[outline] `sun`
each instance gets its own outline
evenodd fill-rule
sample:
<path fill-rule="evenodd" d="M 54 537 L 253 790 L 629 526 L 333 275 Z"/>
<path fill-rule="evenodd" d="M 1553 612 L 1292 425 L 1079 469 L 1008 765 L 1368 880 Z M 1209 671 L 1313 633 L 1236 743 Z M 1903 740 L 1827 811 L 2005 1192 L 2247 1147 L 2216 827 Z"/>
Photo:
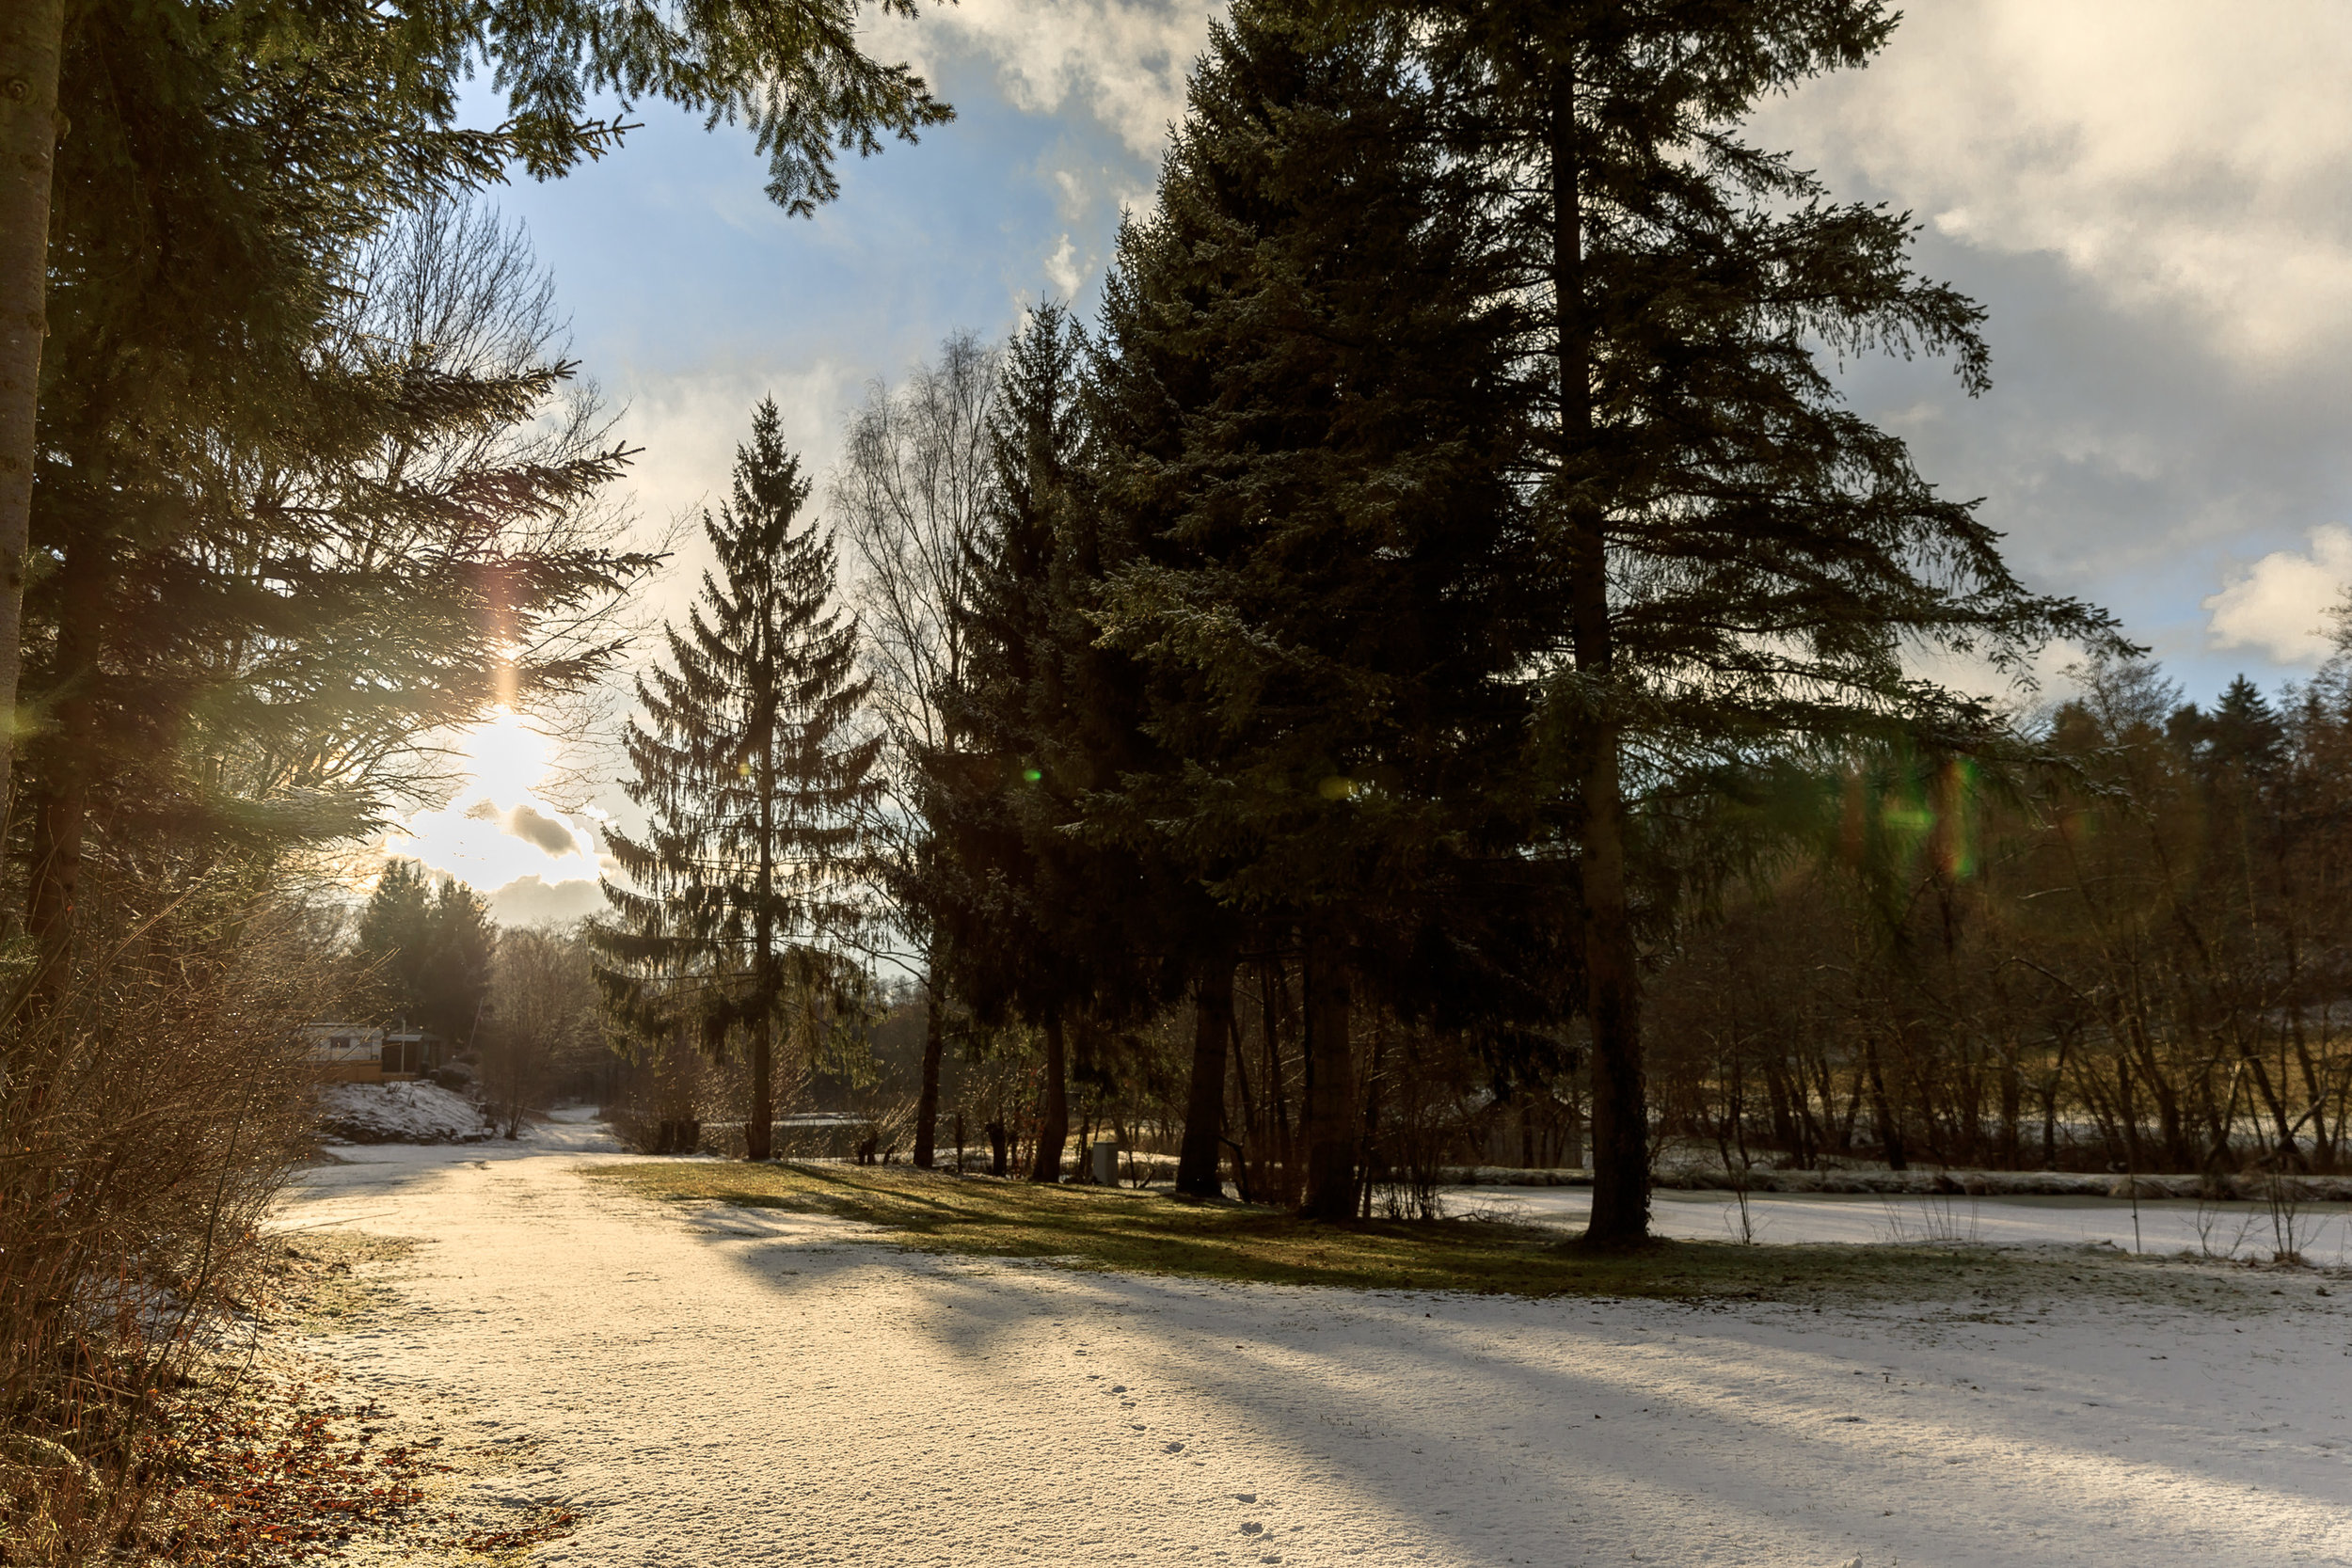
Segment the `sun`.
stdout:
<path fill-rule="evenodd" d="M 533 875 L 548 885 L 590 879 L 599 876 L 595 810 L 574 816 L 552 805 L 538 794 L 553 768 L 554 745 L 521 714 L 502 705 L 486 721 L 459 733 L 452 747 L 464 760 L 461 784 L 445 805 L 419 813 L 387 838 L 387 854 L 413 859 L 486 893 Z"/>

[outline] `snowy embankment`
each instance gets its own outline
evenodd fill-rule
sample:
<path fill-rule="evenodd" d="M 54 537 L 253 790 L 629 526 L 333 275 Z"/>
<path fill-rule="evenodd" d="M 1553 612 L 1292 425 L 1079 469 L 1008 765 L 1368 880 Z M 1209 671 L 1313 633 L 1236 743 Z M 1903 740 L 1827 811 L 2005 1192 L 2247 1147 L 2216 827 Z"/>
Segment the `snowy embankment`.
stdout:
<path fill-rule="evenodd" d="M 1545 1565 L 1641 1561 L 1773 1568 L 1901 1563 L 1953 1568 L 2205 1568 L 2209 1563 L 2352 1563 L 2352 1425 L 2344 1404 L 2347 1284 L 2308 1273 L 2143 1264 L 2178 1282 L 2169 1294 L 1995 1301 L 1999 1255 L 1989 1255 L 1983 1291 L 1946 1303 L 1690 1304 L 1254 1287 L 904 1252 L 852 1223 L 782 1211 L 651 1204 L 581 1178 L 612 1146 L 589 1127 L 552 1126 L 537 1150 L 375 1148 L 306 1173 L 284 1220 L 419 1237 L 418 1251 L 379 1276 L 395 1304 L 316 1348 L 367 1397 L 431 1404 L 456 1435 L 521 1440 L 534 1468 L 495 1483 L 515 1506 L 561 1501 L 580 1511 L 579 1534 L 533 1549 L 532 1561 L 607 1565 L 1139 1563 Z"/>
<path fill-rule="evenodd" d="M 476 1102 L 429 1081 L 377 1084 L 342 1084 L 324 1085 L 320 1091 L 322 1127 L 330 1141 L 354 1144 L 406 1144 L 428 1145 L 475 1142 L 492 1137 L 494 1130 Z"/>

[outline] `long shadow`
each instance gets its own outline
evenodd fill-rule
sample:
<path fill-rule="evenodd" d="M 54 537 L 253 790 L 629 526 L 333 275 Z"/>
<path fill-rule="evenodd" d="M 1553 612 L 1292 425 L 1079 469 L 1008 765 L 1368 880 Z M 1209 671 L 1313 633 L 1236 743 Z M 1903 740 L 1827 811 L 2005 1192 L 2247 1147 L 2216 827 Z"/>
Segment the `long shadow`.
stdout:
<path fill-rule="evenodd" d="M 1059 1270 L 1044 1276 L 1012 1258 L 887 1254 L 889 1235 L 831 1236 L 822 1254 L 794 1240 L 733 1249 L 730 1260 L 780 1298 L 843 1286 L 850 1275 L 884 1265 L 922 1275 L 936 1307 L 919 1333 L 974 1374 L 1014 1351 L 1038 1356 L 1037 1318 L 1087 1316 L 1126 1342 L 1092 1365 L 1142 1361 L 1126 1385 L 1182 1386 L 1220 1450 L 1237 1439 L 1297 1470 L 1321 1464 L 1360 1506 L 1478 1557 L 1568 1551 L 1570 1534 L 1601 1548 L 1651 1547 L 1661 1519 L 1709 1513 L 1739 1528 L 1719 1548 L 1833 1561 L 1851 1548 L 1853 1516 L 1936 1512 L 1975 1541 L 1968 1561 L 2047 1561 L 2047 1543 L 1988 1541 L 2020 1462 L 2076 1488 L 2087 1507 L 2131 1510 L 2142 1533 L 2182 1542 L 2212 1525 L 2217 1550 L 2254 1544 L 2255 1531 L 2214 1520 L 2220 1495 L 2259 1486 L 2275 1504 L 2341 1511 L 2350 1491 L 2334 1469 L 2311 1462 L 2288 1478 L 2277 1455 L 2222 1453 L 2165 1401 L 2038 1361 L 2074 1352 L 2018 1329 L 1965 1362 L 1979 1385 L 2001 1375 L 2027 1389 L 2097 1390 L 2115 1422 L 2077 1433 L 2018 1402 L 1964 1421 L 1948 1390 L 1921 1417 L 1899 1409 L 1927 1396 L 1886 1371 L 1869 1416 L 1845 1421 L 1855 1370 L 1851 1317 L 1828 1325 L 1846 1344 L 1811 1348 L 1818 1334 L 1803 1318 L 1757 1323 L 1691 1305 L 1469 1297 L 1415 1290 L 1406 1295 Z M 1526 1514 L 1529 1488 L 1542 1490 L 1544 1523 L 1502 1541 L 1473 1521 Z M 973 1212 L 946 1191 L 908 1196 L 908 1206 L 945 1225 Z M 2122 1429 L 2150 1453 L 2127 1466 L 2101 1444 Z M 1902 1551 L 1933 1549 L 1913 1522 L 1884 1531 Z M 1703 1345 L 1661 1355 L 1650 1340 L 1696 1331 Z M 1867 1338 L 1881 1354 L 1917 1356 L 1891 1332 Z M 1813 1528 L 1790 1516 L 1808 1504 L 1835 1505 Z M 1061 1255 L 1043 1238 L 1029 1257 Z M 1104 1441 L 1121 1424 L 1106 1406 Z M 853 1176 L 824 1182 L 862 1193 Z M 777 1275 L 784 1256 L 801 1272 Z"/>

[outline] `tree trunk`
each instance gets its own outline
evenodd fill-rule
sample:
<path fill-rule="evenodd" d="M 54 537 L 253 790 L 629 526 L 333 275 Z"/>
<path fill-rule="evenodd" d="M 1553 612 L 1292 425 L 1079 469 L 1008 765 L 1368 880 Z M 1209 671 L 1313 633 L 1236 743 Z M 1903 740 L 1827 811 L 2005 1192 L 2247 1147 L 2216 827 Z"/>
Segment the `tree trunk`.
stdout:
<path fill-rule="evenodd" d="M 35 462 L 39 386 L 45 325 L 46 255 L 55 152 L 66 126 L 57 103 L 66 0 L 9 0 L 0 8 L 0 816 L 9 800 L 17 725 L 14 721 L 22 664 L 22 609 Z"/>
<path fill-rule="evenodd" d="M 760 793 L 760 908 L 753 911 L 753 1026 L 751 1030 L 751 1120 L 743 1124 L 743 1159 L 767 1159 L 774 1150 L 770 1142 L 776 1127 L 776 1006 L 784 995 L 784 979 L 776 972 L 776 645 L 769 630 L 774 624 L 774 608 L 763 607 L 752 663 L 760 684 L 750 739 L 760 749 L 760 770 L 753 781 Z"/>
<path fill-rule="evenodd" d="M 771 1017 L 764 1012 L 754 1022 L 751 1056 L 752 1075 L 751 1106 L 746 1127 L 746 1159 L 752 1161 L 767 1161 L 771 1156 L 773 1116 L 772 1079 Z"/>
<path fill-rule="evenodd" d="M 925 1006 L 925 1037 L 912 1163 L 919 1169 L 934 1168 L 944 1031 L 940 1001 L 936 988 L 938 965 L 935 954 L 929 967 L 930 978 L 927 980 Z"/>
<path fill-rule="evenodd" d="M 1046 1056 L 1045 1074 L 1030 1180 L 1051 1184 L 1060 1180 L 1062 1154 L 1068 1132 L 1068 1112 L 1066 1084 L 1066 1054 L 1062 1022 L 1058 1014 L 1049 1018 L 1045 1027 Z"/>
<path fill-rule="evenodd" d="M 32 1005 L 42 1009 L 54 1003 L 68 974 L 80 895 L 90 788 L 97 760 L 97 685 L 105 615 L 104 594 L 110 573 L 108 553 L 95 541 L 81 541 L 69 548 L 58 573 L 59 621 L 56 646 L 56 725 L 42 746 L 46 761 L 36 808 L 26 923 L 37 947 Z"/>
<path fill-rule="evenodd" d="M 1307 1056 L 1306 1183 L 1299 1209 L 1301 1217 L 1331 1220 L 1353 1217 L 1357 1200 L 1358 1108 L 1349 1042 L 1351 996 L 1348 979 L 1335 943 L 1325 938 L 1311 938 L 1305 966 Z"/>
<path fill-rule="evenodd" d="M 1581 469 L 1592 444 L 1591 362 L 1583 314 L 1584 285 L 1573 72 L 1565 64 L 1559 71 L 1550 124 L 1554 217 L 1554 294 L 1561 396 L 1561 467 L 1557 475 L 1570 572 L 1570 630 L 1579 700 L 1577 793 L 1580 861 L 1579 907 L 1592 1039 L 1593 1204 L 1585 1242 L 1596 1246 L 1627 1246 L 1647 1240 L 1649 1221 L 1648 1158 L 1638 975 L 1628 894 L 1618 736 L 1610 685 L 1614 667 L 1602 514 Z"/>
<path fill-rule="evenodd" d="M 1865 1043 L 1864 1069 L 1869 1087 L 1873 1117 L 1879 1135 L 1883 1155 L 1891 1170 L 1900 1171 L 1908 1169 L 1907 1144 L 1891 1098 L 1887 1093 L 1877 1046 L 1874 1040 Z"/>
<path fill-rule="evenodd" d="M 1233 959 L 1220 954 L 1210 959 L 1195 989 L 1195 1038 L 1186 1117 L 1175 1185 L 1177 1191 L 1203 1197 L 1220 1197 L 1223 1189 L 1218 1171 L 1220 1139 L 1223 1124 L 1227 1058 L 1233 1022 Z"/>

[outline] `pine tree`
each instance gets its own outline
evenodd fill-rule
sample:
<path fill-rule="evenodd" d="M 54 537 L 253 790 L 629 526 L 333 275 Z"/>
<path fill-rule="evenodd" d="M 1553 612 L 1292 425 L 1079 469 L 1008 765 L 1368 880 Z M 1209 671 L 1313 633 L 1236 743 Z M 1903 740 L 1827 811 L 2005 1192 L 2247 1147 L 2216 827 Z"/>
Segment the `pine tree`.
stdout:
<path fill-rule="evenodd" d="M 1527 348 L 1542 373 L 1528 468 L 1542 479 L 1540 523 L 1565 572 L 1566 612 L 1540 727 L 1556 748 L 1593 1037 L 1594 1244 L 1632 1244 L 1646 1235 L 1648 1193 L 1636 923 L 1672 912 L 1642 902 L 1638 803 L 1679 767 L 1700 759 L 1734 768 L 1784 746 L 1902 736 L 1949 750 L 1997 743 L 1986 705 L 1915 675 L 1908 656 L 1927 648 L 2014 671 L 2026 652 L 2056 637 L 2121 647 L 2102 611 L 2027 592 L 2002 562 L 1996 532 L 1917 475 L 1902 442 L 1848 411 L 1819 356 L 1880 349 L 1949 355 L 1970 394 L 1988 384 L 1980 310 L 1963 295 L 1910 271 L 1908 215 L 1834 202 L 1811 174 L 1740 140 L 1739 123 L 1757 101 L 1826 71 L 1860 66 L 1883 44 L 1897 18 L 1875 0 L 1586 0 L 1566 4 L 1433 2 L 1415 7 L 1426 70 L 1465 105 L 1449 136 L 1457 152 L 1518 179 L 1512 218 L 1519 295 L 1550 302 Z"/>
<path fill-rule="evenodd" d="M 1394 978 L 1368 956 L 1413 924 L 1448 863 L 1495 843 L 1495 810 L 1529 722 L 1524 681 L 1541 584 L 1511 476 L 1521 404 L 1514 356 L 1518 321 L 1487 223 L 1484 171 L 1443 153 L 1441 95 L 1417 72 L 1402 19 L 1294 0 L 1246 0 L 1214 29 L 1161 180 L 1157 215 L 1125 230 L 1108 294 L 1093 420 L 1100 503 L 1114 539 L 1094 614 L 1105 641 L 1143 670 L 1140 723 L 1153 752 L 1088 798 L 1089 820 L 1215 901 L 1198 928 L 1195 1075 L 1181 1184 L 1213 1193 L 1232 958 L 1244 924 L 1304 954 L 1310 1069 L 1306 1213 L 1343 1218 L 1355 1212 L 1359 1106 L 1350 1055 L 1350 1008 L 1360 978 Z"/>
<path fill-rule="evenodd" d="M 215 6 L 191 0 L 12 0 L 0 19 L 0 713 L 16 704 L 21 600 L 31 537 L 32 468 L 54 420 L 48 396 L 82 374 L 60 376 L 43 343 L 44 293 L 69 261 L 44 245 L 77 181 L 96 170 L 126 233 L 136 234 L 154 198 L 178 207 L 173 253 L 218 275 L 202 295 L 242 280 L 248 309 L 208 314 L 244 328 L 238 346 L 279 337 L 297 362 L 310 344 L 279 329 L 324 307 L 314 277 L 286 291 L 282 243 L 290 236 L 317 254 L 420 196 L 501 181 L 511 159 L 543 180 L 615 149 L 624 127 L 585 116 L 588 99 L 610 91 L 633 102 L 655 96 L 750 128 L 770 166 L 769 197 L 799 215 L 837 195 L 836 157 L 877 152 L 885 135 L 908 141 L 953 115 L 908 67 L 867 57 L 856 0 L 751 0 L 652 8 L 618 0 L 503 0 L 468 5 L 293 0 Z M 509 115 L 496 131 L 459 130 L 456 110 L 466 80 L 485 64 L 507 95 Z M 0 724 L 0 794 L 5 794 L 18 723 Z M 252 401 L 245 379 L 230 377 L 230 404 Z M 880 0 L 882 12 L 913 15 L 912 0 Z M 290 87 L 306 99 L 292 111 L 280 93 Z M 360 199 L 319 204 L 321 192 Z"/>
<path fill-rule="evenodd" d="M 1075 722 L 1069 678 L 1092 638 L 1072 595 L 1073 551 L 1080 547 L 1083 338 L 1061 307 L 1039 307 L 1007 349 L 989 440 L 994 483 L 966 575 L 970 598 L 958 609 L 965 657 L 945 704 L 956 749 L 927 763 L 929 814 L 938 847 L 931 900 L 955 988 L 985 1026 L 1018 1018 L 1039 1025 L 1045 1040 L 1045 1080 L 1032 1179 L 1057 1180 L 1068 1130 L 1066 1022 L 1098 990 L 1089 958 L 1109 946 L 1089 925 L 1112 912 L 1120 889 L 1065 832 L 1077 816 L 1072 799 L 1081 781 L 1068 765 Z"/>
<path fill-rule="evenodd" d="M 491 969 L 498 939 L 480 895 L 453 878 L 433 879 L 418 862 L 388 861 L 361 917 L 355 948 L 356 957 L 371 970 L 384 1017 L 401 1019 L 436 1032 L 457 1050 L 474 1045 L 491 982 Z"/>
<path fill-rule="evenodd" d="M 63 185 L 51 302 L 53 393 L 35 493 L 34 539 L 52 566 L 28 591 L 24 705 L 52 721 L 25 740 L 19 794 L 30 804 L 28 919 L 54 968 L 69 949 L 87 865 L 138 864 L 129 881 L 161 902 L 171 896 L 165 866 L 267 865 L 303 848 L 360 835 L 432 792 L 431 737 L 501 703 L 524 706 L 593 682 L 618 650 L 601 616 L 655 558 L 613 550 L 595 499 L 626 457 L 551 348 L 557 323 L 526 245 L 489 215 L 437 202 L 383 230 L 348 207 L 372 186 L 287 190 L 288 206 L 350 225 L 328 238 L 267 230 L 260 250 L 230 245 L 235 215 L 172 187 L 125 215 L 107 207 L 103 150 L 81 149 L 67 167 L 100 166 Z M 261 151 L 228 138 L 219 154 L 262 186 L 286 178 Z M 201 140 L 205 119 L 172 117 L 163 105 L 151 129 Z M 311 292 L 334 295 L 334 309 L 313 318 Z"/>
<path fill-rule="evenodd" d="M 669 660 L 637 684 L 641 712 L 625 737 L 635 775 L 625 789 L 647 818 L 642 837 L 610 831 L 610 847 L 631 886 L 604 882 L 614 915 L 593 932 L 599 982 L 625 1025 L 655 1039 L 688 1022 L 715 1054 L 739 1037 L 747 1045 L 752 1082 L 746 1143 L 749 1159 L 770 1157 L 775 1026 L 788 1016 L 816 1022 L 849 1006 L 860 977 L 837 946 L 862 916 L 850 885 L 858 850 L 855 817 L 871 801 L 880 739 L 851 734 L 866 684 L 855 677 L 857 623 L 833 607 L 836 566 L 832 536 L 801 516 L 810 487 L 781 441 L 779 411 L 771 398 L 755 410 L 751 443 L 738 449 L 731 502 L 703 523 L 717 560 L 684 629 L 666 628 Z"/>

